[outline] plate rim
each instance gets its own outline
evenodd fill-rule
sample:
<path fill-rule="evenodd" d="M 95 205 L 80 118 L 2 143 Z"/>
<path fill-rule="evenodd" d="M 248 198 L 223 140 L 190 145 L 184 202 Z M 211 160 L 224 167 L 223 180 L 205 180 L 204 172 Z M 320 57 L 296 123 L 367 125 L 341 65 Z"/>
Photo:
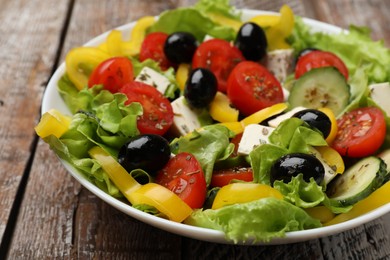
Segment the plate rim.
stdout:
<path fill-rule="evenodd" d="M 352 229 L 376 219 L 390 212 L 390 203 L 389 203 L 351 220 L 330 226 L 298 231 L 286 232 L 286 236 L 281 238 L 275 238 L 268 242 L 250 240 L 234 242 L 225 238 L 225 234 L 221 231 L 198 227 L 172 221 L 154 216 L 136 209 L 129 205 L 109 195 L 89 181 L 82 173 L 57 155 L 57 157 L 69 173 L 84 187 L 111 206 L 124 213 L 142 222 L 168 232 L 194 239 L 221 244 L 250 245 L 277 245 L 294 243 L 307 241 L 313 239 L 330 236 Z M 60 78 L 65 72 L 65 62 L 62 62 L 51 77 L 45 89 L 42 100 L 41 111 L 42 115 L 50 109 L 55 108 L 66 114 L 71 114 L 57 91 L 57 83 Z M 313 31 L 324 31 L 330 33 L 339 33 L 343 32 L 348 33 L 348 31 L 337 26 L 313 19 L 302 17 L 303 21 L 311 27 Z M 94 46 L 103 41 L 110 31 L 114 29 L 120 30 L 125 34 L 129 34 L 136 21 L 128 23 L 107 31 L 93 38 L 82 46 Z M 255 15 L 264 14 L 279 15 L 276 12 L 250 9 L 239 9 L 242 13 L 242 17 L 244 21 Z"/>

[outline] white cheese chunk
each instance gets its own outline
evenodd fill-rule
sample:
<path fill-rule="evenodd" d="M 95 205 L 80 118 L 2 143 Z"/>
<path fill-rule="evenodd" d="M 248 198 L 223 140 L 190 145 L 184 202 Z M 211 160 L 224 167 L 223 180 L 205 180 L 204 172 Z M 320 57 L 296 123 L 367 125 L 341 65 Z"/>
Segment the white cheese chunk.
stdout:
<path fill-rule="evenodd" d="M 314 148 L 310 150 L 312 151 L 312 153 L 321 163 L 323 165 L 325 174 L 324 175 L 324 180 L 325 184 L 328 184 L 332 179 L 336 177 L 337 174 L 335 170 L 327 163 L 325 161 L 322 157 L 319 151 L 318 151 Z"/>
<path fill-rule="evenodd" d="M 275 128 L 283 121 L 290 118 L 296 113 L 305 109 L 307 109 L 304 107 L 298 107 L 294 108 L 290 111 L 279 116 L 273 119 L 268 122 L 268 125 Z"/>
<path fill-rule="evenodd" d="M 269 136 L 272 132 L 275 129 L 273 128 L 256 124 L 251 124 L 247 126 L 246 126 L 244 130 L 243 134 L 238 147 L 238 154 L 244 155 L 248 155 L 253 149 L 260 145 L 264 144 L 269 143 Z"/>
<path fill-rule="evenodd" d="M 169 80 L 165 76 L 158 72 L 148 67 L 144 67 L 135 79 L 135 81 L 141 82 L 155 87 L 160 93 L 164 94 L 169 85 L 171 84 Z"/>
<path fill-rule="evenodd" d="M 197 113 L 187 105 L 184 96 L 182 96 L 177 99 L 171 103 L 173 109 L 174 115 L 172 128 L 174 132 L 174 134 L 179 135 L 185 135 L 201 127 L 201 125 L 199 121 Z"/>
<path fill-rule="evenodd" d="M 265 64 L 268 69 L 281 83 L 285 81 L 286 77 L 293 72 L 294 66 L 294 53 L 293 49 L 283 49 L 279 50 L 276 50 L 268 52 L 266 56 L 266 64 Z"/>
<path fill-rule="evenodd" d="M 388 116 L 390 116 L 390 104 L 389 100 L 390 94 L 390 85 L 387 81 L 386 83 L 381 83 L 369 85 L 370 93 L 370 95 L 374 102 L 385 111 Z"/>
<path fill-rule="evenodd" d="M 213 39 L 214 39 L 214 37 L 210 35 L 206 34 L 203 40 L 203 42 Z"/>

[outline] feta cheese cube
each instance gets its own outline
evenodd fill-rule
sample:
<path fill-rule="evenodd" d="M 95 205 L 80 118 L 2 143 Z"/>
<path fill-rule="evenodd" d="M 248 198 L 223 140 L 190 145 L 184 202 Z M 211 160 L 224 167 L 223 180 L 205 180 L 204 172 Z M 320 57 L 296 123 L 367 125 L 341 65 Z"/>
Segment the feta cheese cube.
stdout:
<path fill-rule="evenodd" d="M 238 147 L 238 154 L 244 155 L 248 155 L 253 149 L 260 145 L 264 144 L 269 143 L 269 136 L 272 132 L 275 129 L 273 128 L 256 124 L 251 124 L 247 126 L 246 126 L 244 130 L 243 134 Z"/>
<path fill-rule="evenodd" d="M 135 79 L 135 81 L 141 82 L 155 87 L 160 93 L 165 94 L 165 92 L 171 83 L 170 82 L 164 75 L 148 67 L 144 67 Z"/>
<path fill-rule="evenodd" d="M 370 93 L 370 95 L 374 102 L 386 112 L 387 116 L 390 116 L 390 104 L 389 100 L 390 94 L 390 86 L 389 82 L 384 82 L 386 83 L 381 83 L 369 85 Z"/>
<path fill-rule="evenodd" d="M 185 135 L 201 127 L 200 121 L 199 121 L 197 113 L 187 105 L 184 96 L 182 96 L 177 99 L 171 103 L 173 109 L 174 115 L 172 128 L 174 132 L 174 134 L 179 135 Z"/>
<path fill-rule="evenodd" d="M 266 66 L 268 69 L 281 83 L 284 82 L 288 75 L 292 73 L 294 68 L 294 53 L 293 49 L 283 49 L 281 50 L 276 50 L 268 52 L 266 56 Z"/>
<path fill-rule="evenodd" d="M 268 122 L 268 125 L 275 128 L 283 121 L 290 118 L 296 113 L 305 109 L 307 109 L 304 107 L 298 107 L 294 108 L 290 111 L 279 116 L 273 119 Z"/>

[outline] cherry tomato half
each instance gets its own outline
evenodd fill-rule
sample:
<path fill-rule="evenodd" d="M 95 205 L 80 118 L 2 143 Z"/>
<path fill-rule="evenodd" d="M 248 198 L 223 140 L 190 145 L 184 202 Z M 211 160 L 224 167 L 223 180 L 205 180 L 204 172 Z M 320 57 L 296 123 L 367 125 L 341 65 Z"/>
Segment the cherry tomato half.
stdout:
<path fill-rule="evenodd" d="M 217 79 L 218 83 L 218 90 L 222 92 L 226 93 L 227 86 L 226 82 L 230 74 L 233 69 L 237 64 L 245 59 L 240 50 L 236 47 L 231 44 L 227 41 L 220 39 L 211 39 L 200 44 L 195 52 L 192 62 L 193 69 L 198 68 L 204 68 L 208 69 L 213 72 Z"/>
<path fill-rule="evenodd" d="M 174 67 L 174 64 L 169 61 L 164 52 L 164 46 L 165 42 L 169 35 L 165 33 L 161 32 L 155 32 L 148 34 L 145 38 L 141 46 L 140 55 L 139 53 L 139 58 L 141 62 L 147 59 L 151 59 L 159 63 L 160 67 L 162 70 L 166 70 L 170 67 Z"/>
<path fill-rule="evenodd" d="M 104 61 L 97 66 L 93 71 L 89 78 L 88 85 L 90 87 L 95 86 L 93 85 L 103 84 L 104 88 L 112 93 L 118 92 L 121 87 L 125 84 L 130 82 L 134 80 L 133 66 L 131 62 L 128 58 L 122 57 L 114 57 Z"/>
<path fill-rule="evenodd" d="M 334 54 L 330 52 L 322 51 L 318 50 L 314 50 L 307 53 L 299 58 L 295 68 L 295 78 L 299 78 L 301 76 L 305 73 L 314 68 L 325 67 L 331 66 L 335 67 L 343 74 L 346 79 L 348 79 L 348 69 L 344 63 L 339 57 Z"/>
<path fill-rule="evenodd" d="M 228 184 L 233 180 L 239 180 L 249 182 L 253 181 L 253 172 L 251 168 L 243 167 L 237 167 L 233 169 L 231 169 L 215 170 L 212 176 L 210 185 L 213 187 L 222 187 Z"/>
<path fill-rule="evenodd" d="M 339 152 L 343 156 L 359 158 L 371 155 L 381 146 L 384 141 L 386 133 L 386 125 L 385 118 L 382 111 L 378 108 L 374 107 L 365 107 L 363 108 L 359 108 L 346 113 L 342 117 L 337 120 L 338 130 L 336 137 L 332 144 L 333 148 Z"/>
<path fill-rule="evenodd" d="M 227 95 L 232 103 L 243 115 L 247 116 L 262 109 L 284 101 L 283 91 L 280 83 L 266 68 L 256 62 L 248 61 L 243 61 L 236 66 L 231 73 L 228 79 L 227 86 Z"/>
<path fill-rule="evenodd" d="M 143 115 L 138 118 L 137 124 L 138 130 L 143 134 L 153 134 L 164 135 L 172 124 L 173 120 L 173 110 L 171 105 L 168 99 L 161 94 L 157 89 L 152 86 L 145 84 L 141 82 L 133 81 L 123 86 L 120 90 L 120 92 L 125 94 L 128 98 L 125 104 L 129 104 L 133 102 L 138 102 L 142 105 L 143 109 Z"/>
<path fill-rule="evenodd" d="M 203 171 L 200 164 L 192 154 L 183 152 L 170 159 L 164 168 L 158 172 L 155 181 L 157 183 L 166 187 L 176 194 L 192 208 L 201 208 L 206 198 L 207 187 Z"/>

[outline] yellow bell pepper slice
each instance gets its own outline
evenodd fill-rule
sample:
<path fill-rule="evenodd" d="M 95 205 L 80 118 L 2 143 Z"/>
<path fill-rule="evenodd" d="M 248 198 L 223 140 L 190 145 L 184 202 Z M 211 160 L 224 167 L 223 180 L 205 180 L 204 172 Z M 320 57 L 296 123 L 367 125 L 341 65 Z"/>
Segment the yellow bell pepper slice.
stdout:
<path fill-rule="evenodd" d="M 151 26 L 155 22 L 155 18 L 151 16 L 146 16 L 139 19 L 133 28 L 131 32 L 131 36 L 129 41 L 124 40 L 123 37 L 122 32 L 117 30 L 112 30 L 107 37 L 106 41 L 99 45 L 99 49 L 108 52 L 111 57 L 118 56 L 135 56 L 139 54 L 141 47 L 143 41 L 145 37 L 147 28 Z"/>
<path fill-rule="evenodd" d="M 106 42 L 106 46 L 108 54 L 113 57 L 118 56 L 122 56 L 126 55 L 124 50 L 124 46 L 125 42 L 122 39 L 122 32 L 117 30 L 112 30 L 107 37 Z"/>
<path fill-rule="evenodd" d="M 100 147 L 96 146 L 91 148 L 89 152 L 90 156 L 94 159 L 97 160 L 103 169 L 108 175 L 110 179 L 117 187 L 127 199 L 131 202 L 130 194 L 141 187 L 141 185 L 109 154 Z"/>
<path fill-rule="evenodd" d="M 331 130 L 327 138 L 326 139 L 327 143 L 330 144 L 333 142 L 337 134 L 338 129 L 337 120 L 333 112 L 330 108 L 325 107 L 319 108 L 317 109 L 327 115 L 331 122 Z"/>
<path fill-rule="evenodd" d="M 59 138 L 68 130 L 71 122 L 71 117 L 64 115 L 60 112 L 58 110 L 52 109 L 43 114 L 41 119 L 40 120 L 40 121 L 35 128 L 36 133 L 39 137 L 44 138 L 50 135 L 53 135 Z"/>
<path fill-rule="evenodd" d="M 167 216 L 171 220 L 177 222 L 181 222 L 185 219 L 192 213 L 192 209 L 182 200 L 174 193 L 168 189 L 162 186 L 155 183 L 148 183 L 130 194 L 130 198 L 133 204 L 144 204 L 151 205 L 158 209 L 162 213 Z"/>
<path fill-rule="evenodd" d="M 331 220 L 323 225 L 328 226 L 344 222 L 360 216 L 367 213 L 388 203 L 390 203 L 390 181 L 389 181 L 383 185 L 367 197 L 353 205 L 352 209 L 346 213 L 342 213 L 336 216 Z"/>
<path fill-rule="evenodd" d="M 255 23 L 260 26 L 265 30 L 269 28 L 269 27 L 273 27 L 277 25 L 280 21 L 280 16 L 274 15 L 259 15 L 250 19 L 250 21 Z"/>
<path fill-rule="evenodd" d="M 131 204 L 135 205 L 138 204 L 146 204 L 154 207 L 169 218 L 171 221 L 181 222 L 192 213 L 192 209 L 174 193 L 162 186 L 154 183 L 149 183 L 145 185 L 141 185 L 109 154 L 100 147 L 97 146 L 90 149 L 89 153 L 91 157 L 98 161 L 102 168 L 108 175 L 110 179 L 118 188 Z"/>
<path fill-rule="evenodd" d="M 237 32 L 240 28 L 242 24 L 242 22 L 225 16 L 212 12 L 208 12 L 207 14 L 208 16 L 212 21 L 221 25 L 228 26 L 232 28 Z"/>
<path fill-rule="evenodd" d="M 260 199 L 269 197 L 273 197 L 279 199 L 283 199 L 283 195 L 279 191 L 268 185 L 255 183 L 232 183 L 222 187 L 218 192 L 213 202 L 212 209 L 217 209 L 229 205 L 240 203 L 244 203 L 249 202 Z"/>
<path fill-rule="evenodd" d="M 285 103 L 279 103 L 268 107 L 267 107 L 263 109 L 256 112 L 240 121 L 244 127 L 251 124 L 256 124 L 260 123 L 266 119 L 278 114 L 282 112 L 287 109 L 287 104 Z"/>
<path fill-rule="evenodd" d="M 242 122 L 226 122 L 222 123 L 217 123 L 226 127 L 230 130 L 237 135 L 238 134 L 242 133 L 244 130 L 244 128 L 242 124 L 240 123 Z"/>
<path fill-rule="evenodd" d="M 190 64 L 185 63 L 181 63 L 183 64 L 180 64 L 177 70 L 176 75 L 176 80 L 178 84 L 181 91 L 184 91 L 185 85 L 189 75 L 191 67 Z"/>
<path fill-rule="evenodd" d="M 146 35 L 146 30 L 155 23 L 155 17 L 151 16 L 146 16 L 139 19 L 134 27 L 131 32 L 130 44 L 129 45 L 130 49 L 132 53 L 130 55 L 134 56 L 135 55 L 139 54 L 141 47 L 143 41 Z"/>
<path fill-rule="evenodd" d="M 234 122 L 238 121 L 239 111 L 231 106 L 231 103 L 229 99 L 226 95 L 221 92 L 217 91 L 215 98 L 213 100 L 210 104 L 209 112 L 211 117 L 215 120 L 219 122 Z"/>
<path fill-rule="evenodd" d="M 328 208 L 324 206 L 315 206 L 317 207 L 303 209 L 310 215 L 310 216 L 319 220 L 320 220 L 321 223 L 324 223 L 329 221 L 334 218 L 335 214 Z"/>
<path fill-rule="evenodd" d="M 336 173 L 341 174 L 345 171 L 345 166 L 344 161 L 340 154 L 334 149 L 332 147 L 326 146 L 319 146 L 314 148 L 320 153 L 322 158 L 331 168 L 335 170 Z"/>
<path fill-rule="evenodd" d="M 87 86 L 90 73 L 92 72 L 94 68 L 98 66 L 102 62 L 110 58 L 109 54 L 96 47 L 80 47 L 70 50 L 68 53 L 65 60 L 66 66 L 66 71 L 72 83 L 76 86 L 78 90 L 81 90 Z"/>
<path fill-rule="evenodd" d="M 291 8 L 287 5 L 283 5 L 280 10 L 280 16 L 274 16 L 272 19 L 270 15 L 261 15 L 253 17 L 253 18 L 249 20 L 255 23 L 262 27 L 265 31 L 266 36 L 268 44 L 268 50 L 270 51 L 278 49 L 289 49 L 290 46 L 285 40 L 292 32 L 294 25 L 294 14 Z"/>
<path fill-rule="evenodd" d="M 219 124 L 223 125 L 232 131 L 236 134 L 238 134 L 242 133 L 247 125 L 260 123 L 268 118 L 269 118 L 282 112 L 286 109 L 287 109 L 287 105 L 284 103 L 279 103 L 272 106 L 263 109 L 258 111 L 247 117 L 238 122 L 224 122 Z"/>

